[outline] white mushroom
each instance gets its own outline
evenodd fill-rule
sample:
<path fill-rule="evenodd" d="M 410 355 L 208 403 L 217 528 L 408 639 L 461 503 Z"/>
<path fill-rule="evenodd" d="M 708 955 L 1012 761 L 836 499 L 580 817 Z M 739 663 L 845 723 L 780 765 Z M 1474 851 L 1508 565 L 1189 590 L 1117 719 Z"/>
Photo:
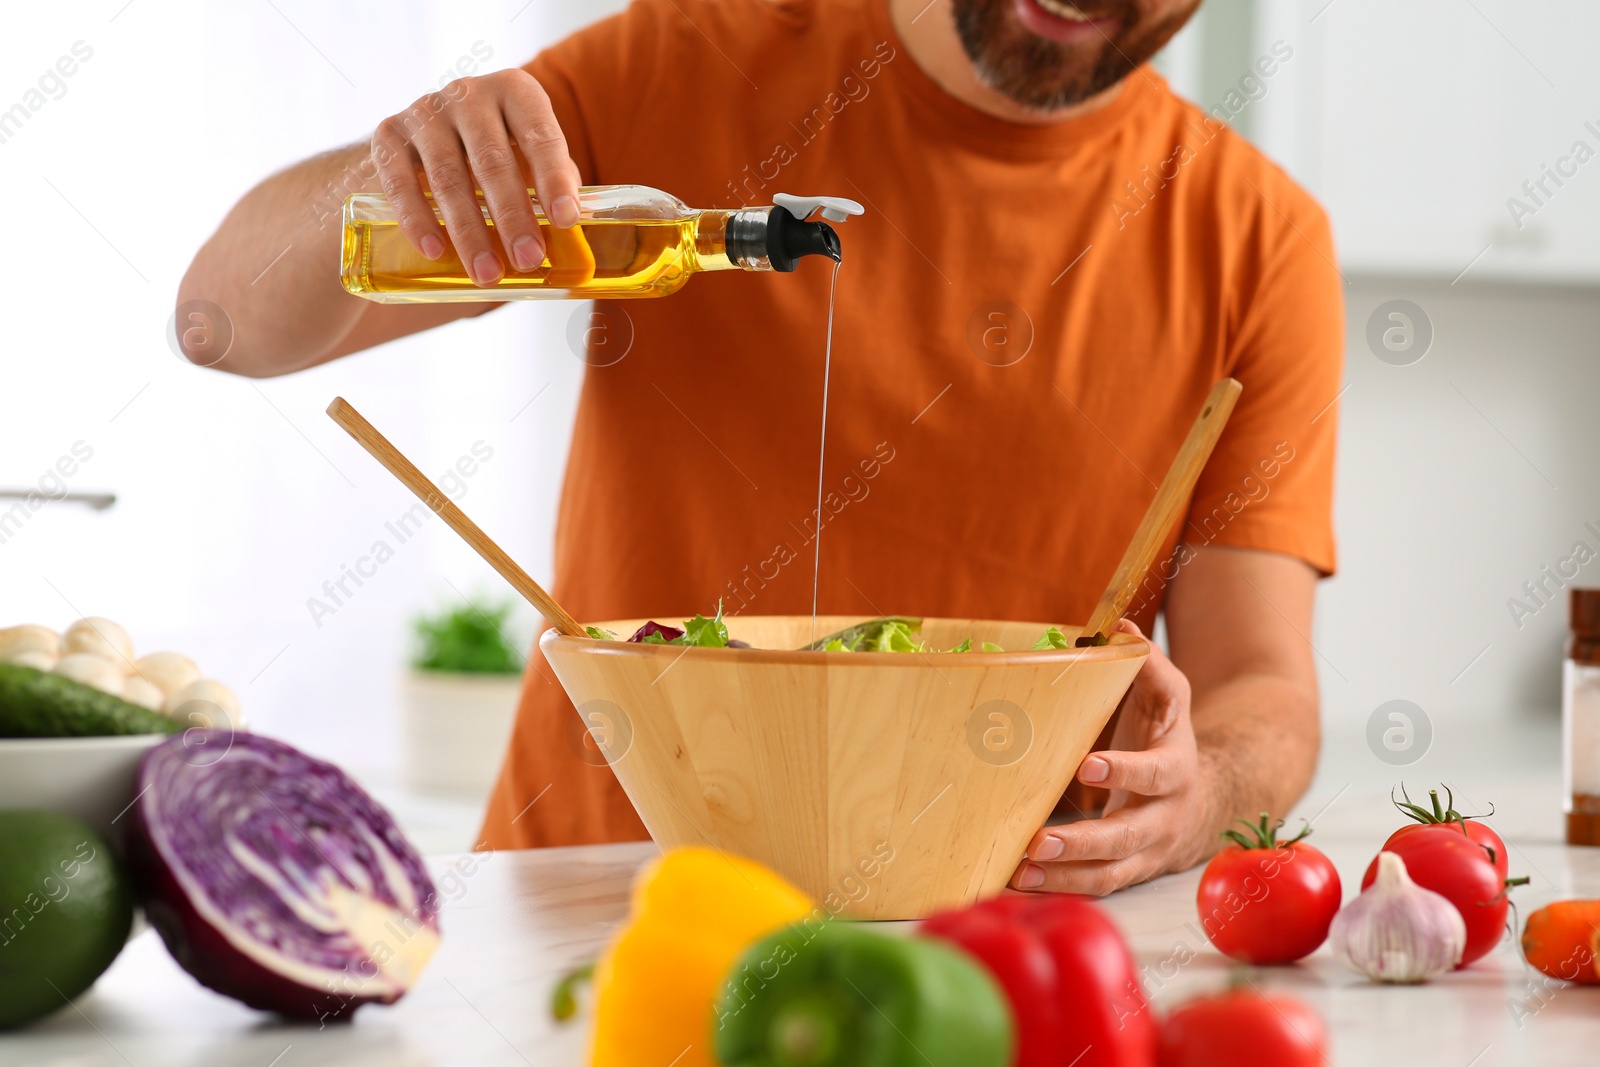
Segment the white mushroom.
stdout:
<path fill-rule="evenodd" d="M 39 651 L 26 651 L 12 654 L 7 662 L 14 665 L 28 667 L 47 672 L 52 671 L 58 662 L 59 657 L 51 653 Z"/>
<path fill-rule="evenodd" d="M 200 678 L 200 672 L 195 663 L 184 655 L 174 652 L 156 652 L 144 656 L 136 661 L 135 672 L 140 678 L 156 687 L 163 694 L 162 705 L 168 698 Z"/>
<path fill-rule="evenodd" d="M 242 721 L 236 696 L 223 684 L 213 679 L 200 679 L 191 683 L 168 698 L 162 710 L 169 716 L 193 726 L 227 729 L 242 729 Z"/>
<path fill-rule="evenodd" d="M 133 659 L 133 645 L 127 633 L 119 624 L 103 617 L 86 617 L 75 622 L 63 633 L 62 648 L 63 653 L 92 653 L 118 664 L 120 670 L 125 673 L 129 670 Z"/>
<path fill-rule="evenodd" d="M 101 656 L 83 652 L 74 652 L 61 657 L 54 667 L 55 673 L 113 695 L 120 696 L 123 690 L 125 681 L 124 674 L 117 664 Z"/>
<path fill-rule="evenodd" d="M 125 681 L 120 696 L 124 700 L 153 711 L 161 711 L 165 700 L 165 694 L 153 683 L 137 675 L 131 675 Z"/>
<path fill-rule="evenodd" d="M 61 655 L 61 637 L 49 628 L 34 624 L 24 624 L 0 630 L 0 662 L 20 662 L 17 657 L 24 655 L 39 656 L 48 656 L 52 663 Z M 35 662 L 31 660 L 25 665 L 36 666 Z"/>

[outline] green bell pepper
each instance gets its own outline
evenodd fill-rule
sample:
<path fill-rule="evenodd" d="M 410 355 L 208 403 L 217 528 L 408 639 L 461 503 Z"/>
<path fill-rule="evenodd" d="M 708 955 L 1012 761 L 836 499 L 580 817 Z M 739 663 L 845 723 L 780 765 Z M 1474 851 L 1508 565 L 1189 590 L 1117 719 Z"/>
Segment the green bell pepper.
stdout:
<path fill-rule="evenodd" d="M 936 941 L 898 937 L 873 931 L 860 924 L 836 921 L 794 924 L 755 943 L 740 958 L 723 984 L 717 1007 L 715 1049 L 719 1063 L 733 1067 L 1008 1067 L 1014 1047 L 1014 1027 L 1006 997 L 983 967 L 961 951 Z"/>

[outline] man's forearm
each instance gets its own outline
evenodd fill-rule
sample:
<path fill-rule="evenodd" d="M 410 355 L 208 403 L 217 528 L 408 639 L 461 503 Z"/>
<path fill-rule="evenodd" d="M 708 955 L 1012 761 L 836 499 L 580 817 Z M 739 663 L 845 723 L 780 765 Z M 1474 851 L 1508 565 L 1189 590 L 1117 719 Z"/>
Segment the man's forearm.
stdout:
<path fill-rule="evenodd" d="M 1206 783 L 1208 842 L 1207 856 L 1221 847 L 1220 833 L 1239 817 L 1254 820 L 1263 810 L 1281 818 L 1306 791 L 1316 766 L 1320 737 L 1317 697 L 1303 685 L 1270 674 L 1247 674 L 1223 683 L 1193 698 L 1192 718 L 1203 777 Z"/>
<path fill-rule="evenodd" d="M 266 179 L 243 197 L 197 254 L 181 284 L 177 304 L 204 299 L 220 308 L 232 325 L 233 343 L 218 369 L 254 376 L 281 374 L 324 361 L 357 324 L 368 305 L 342 290 L 337 271 L 341 237 L 340 214 L 343 200 L 349 193 L 377 188 L 368 145 L 364 143 L 315 156 Z"/>

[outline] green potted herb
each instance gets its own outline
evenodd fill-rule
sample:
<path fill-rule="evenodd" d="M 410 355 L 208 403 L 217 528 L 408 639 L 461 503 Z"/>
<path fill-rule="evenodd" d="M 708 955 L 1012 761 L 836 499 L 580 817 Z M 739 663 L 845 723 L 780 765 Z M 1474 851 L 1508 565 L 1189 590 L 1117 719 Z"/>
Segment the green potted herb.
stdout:
<path fill-rule="evenodd" d="M 413 619 L 414 650 L 403 686 L 403 751 L 406 784 L 423 791 L 486 797 L 494 782 L 511 731 L 519 694 L 523 657 L 512 637 L 511 603 L 468 602 Z"/>

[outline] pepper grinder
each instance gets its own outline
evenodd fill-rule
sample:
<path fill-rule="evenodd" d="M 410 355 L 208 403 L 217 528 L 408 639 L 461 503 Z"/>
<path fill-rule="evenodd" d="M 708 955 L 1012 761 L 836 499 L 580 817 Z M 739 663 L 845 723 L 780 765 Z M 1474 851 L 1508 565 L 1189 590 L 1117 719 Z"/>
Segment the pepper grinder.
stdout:
<path fill-rule="evenodd" d="M 1566 795 L 1565 814 L 1567 844 L 1578 845 L 1600 845 L 1600 590 L 1573 588 L 1569 595 L 1569 638 L 1563 672 L 1563 776 Z"/>

